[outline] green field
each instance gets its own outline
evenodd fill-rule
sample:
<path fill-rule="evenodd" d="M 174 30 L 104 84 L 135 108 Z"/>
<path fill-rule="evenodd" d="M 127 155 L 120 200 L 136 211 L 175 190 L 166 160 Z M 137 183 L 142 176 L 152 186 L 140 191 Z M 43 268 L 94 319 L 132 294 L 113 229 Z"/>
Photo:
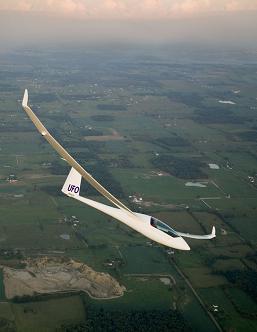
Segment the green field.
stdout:
<path fill-rule="evenodd" d="M 0 303 L 0 319 L 6 319 L 11 324 L 15 323 L 16 330 L 21 332 L 30 331 L 54 331 L 63 324 L 70 323 L 82 323 L 85 319 L 84 308 L 80 296 L 70 296 L 65 298 L 51 299 L 46 302 L 30 302 L 23 304 L 10 304 L 8 303 L 4 304 Z"/>
<path fill-rule="evenodd" d="M 238 331 L 256 331 L 256 321 L 251 318 L 252 317 L 247 318 L 243 318 L 237 310 L 227 295 L 222 289 L 218 288 L 207 288 L 201 290 L 200 293 L 208 306 L 213 312 L 213 305 L 218 306 L 218 312 L 215 314 L 219 320 L 221 324 L 224 329 L 233 328 L 237 328 Z M 230 292 L 236 297 L 236 301 L 241 301 L 242 299 L 241 307 L 244 306 L 248 313 L 252 313 L 253 308 L 246 307 L 250 305 L 251 301 L 249 298 L 245 297 L 245 295 L 240 292 L 233 290 L 228 289 L 228 292 Z"/>
<path fill-rule="evenodd" d="M 7 55 L 1 53 L 0 60 L 0 264 L 18 268 L 23 266 L 22 260 L 27 257 L 64 256 L 84 262 L 99 272 L 108 272 L 128 289 L 123 297 L 106 301 L 91 300 L 87 295 L 47 297 L 40 301 L 29 301 L 24 303 L 0 302 L 0 326 L 19 331 L 52 331 L 64 325 L 86 323 L 86 305 L 112 312 L 116 310 L 131 311 L 172 310 L 176 308 L 194 331 L 217 331 L 208 313 L 212 313 L 215 320 L 226 331 L 256 331 L 256 295 L 250 286 L 255 283 L 257 270 L 256 249 L 257 174 L 256 61 L 254 53 L 251 61 L 240 50 L 235 61 L 233 52 L 225 52 L 222 59 L 216 50 L 206 53 L 189 49 L 185 51 L 174 48 L 165 50 L 156 47 L 150 51 L 144 48 L 127 50 L 95 49 L 74 49 L 72 53 L 67 49 L 17 50 Z M 211 241 L 188 240 L 191 252 L 170 252 L 111 218 L 64 196 L 61 189 L 69 170 L 68 166 L 39 135 L 22 110 L 20 100 L 25 87 L 29 89 L 32 108 L 49 130 L 88 171 L 109 190 L 133 210 L 155 216 L 180 231 L 196 234 L 210 233 L 212 226 L 216 227 L 216 238 Z M 106 202 L 83 181 L 81 194 L 96 200 Z M 173 276 L 175 284 L 169 287 L 160 281 L 161 274 Z M 0 269 L 0 301 L 5 301 L 2 274 Z M 202 302 L 194 295 L 184 278 L 192 285 Z M 111 260 L 118 261 L 118 266 L 110 267 L 105 263 Z M 72 215 L 79 219 L 79 226 L 72 226 Z M 220 306 L 218 312 L 213 311 L 212 304 Z M 219 169 L 211 169 L 209 164 L 217 164 Z M 141 198 L 140 203 L 133 201 L 134 197 Z M 225 100 L 235 104 L 221 104 Z"/>

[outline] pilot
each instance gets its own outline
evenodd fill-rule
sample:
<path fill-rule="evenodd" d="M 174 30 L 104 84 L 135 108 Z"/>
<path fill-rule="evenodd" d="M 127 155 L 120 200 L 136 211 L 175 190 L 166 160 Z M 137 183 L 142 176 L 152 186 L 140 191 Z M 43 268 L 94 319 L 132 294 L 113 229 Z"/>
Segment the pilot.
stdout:
<path fill-rule="evenodd" d="M 155 220 L 151 217 L 150 222 L 151 226 L 155 227 L 156 229 L 156 224 Z"/>

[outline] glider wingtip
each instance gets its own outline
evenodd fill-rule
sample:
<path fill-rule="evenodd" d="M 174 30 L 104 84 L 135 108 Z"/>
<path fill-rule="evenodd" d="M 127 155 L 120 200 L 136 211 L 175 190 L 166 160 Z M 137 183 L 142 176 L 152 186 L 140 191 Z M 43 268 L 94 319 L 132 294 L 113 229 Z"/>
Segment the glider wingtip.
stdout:
<path fill-rule="evenodd" d="M 216 230 L 214 225 L 212 228 L 212 233 L 211 233 L 213 237 L 216 237 Z"/>
<path fill-rule="evenodd" d="M 29 90 L 25 89 L 23 98 L 22 102 L 22 106 L 25 107 L 29 106 L 28 105 L 28 91 Z"/>

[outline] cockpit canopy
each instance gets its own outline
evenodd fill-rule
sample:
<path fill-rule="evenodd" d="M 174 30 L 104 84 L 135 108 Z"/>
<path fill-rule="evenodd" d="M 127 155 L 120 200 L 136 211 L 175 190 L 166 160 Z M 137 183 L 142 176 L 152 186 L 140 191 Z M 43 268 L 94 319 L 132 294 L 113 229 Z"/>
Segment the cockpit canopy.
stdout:
<path fill-rule="evenodd" d="M 173 237 L 177 237 L 179 236 L 175 230 L 170 227 L 170 226 L 159 220 L 157 218 L 151 217 L 150 222 L 151 225 L 156 228 L 160 230 Z"/>

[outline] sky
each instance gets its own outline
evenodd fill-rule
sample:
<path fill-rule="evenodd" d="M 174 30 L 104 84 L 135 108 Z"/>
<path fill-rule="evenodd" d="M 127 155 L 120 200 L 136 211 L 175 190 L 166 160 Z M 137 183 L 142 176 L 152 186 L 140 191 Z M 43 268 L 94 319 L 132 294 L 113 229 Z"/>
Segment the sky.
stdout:
<path fill-rule="evenodd" d="M 120 41 L 124 43 L 135 42 L 155 43 L 176 42 L 207 43 L 218 43 L 230 45 L 248 45 L 257 46 L 257 0 L 128 0 L 0 0 L 0 37 L 1 45 L 11 47 L 33 43 L 67 43 L 72 42 L 76 43 Z"/>

